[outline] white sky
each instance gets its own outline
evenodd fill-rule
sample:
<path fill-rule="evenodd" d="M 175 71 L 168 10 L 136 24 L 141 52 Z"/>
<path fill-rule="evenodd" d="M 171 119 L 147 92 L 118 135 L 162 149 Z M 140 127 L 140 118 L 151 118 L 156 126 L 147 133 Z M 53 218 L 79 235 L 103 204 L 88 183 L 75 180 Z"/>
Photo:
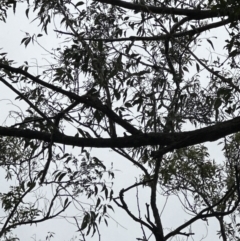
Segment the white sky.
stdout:
<path fill-rule="evenodd" d="M 49 56 L 37 45 L 28 44 L 27 50 L 24 45 L 20 45 L 21 39 L 25 37 L 25 32 L 29 32 L 31 35 L 40 33 L 40 29 L 38 29 L 37 22 L 29 23 L 34 18 L 30 12 L 30 21 L 25 16 L 24 9 L 19 4 L 15 17 L 9 11 L 9 16 L 6 23 L 0 22 L 1 35 L 0 42 L 0 48 L 4 48 L 0 52 L 8 52 L 8 58 L 16 61 L 19 65 L 26 61 L 30 63 L 36 63 L 36 58 L 39 64 L 45 64 L 46 60 Z M 115 213 L 109 213 L 121 224 L 119 225 L 113 221 L 109 220 L 109 228 L 105 227 L 105 223 L 101 228 L 102 232 L 102 240 L 106 241 L 115 240 L 113 241 L 132 240 L 136 240 L 136 237 L 141 238 L 142 233 L 139 226 L 133 221 L 120 209 L 115 206 Z M 17 229 L 17 232 L 22 240 L 28 240 L 36 234 L 36 240 L 45 239 L 47 231 L 54 231 L 56 235 L 54 240 L 69 240 L 75 235 L 76 227 L 67 224 L 64 220 L 51 220 L 36 227 L 32 226 L 30 227 L 24 226 Z M 96 154 L 101 160 L 105 160 L 109 163 L 114 162 L 114 169 L 120 170 L 116 172 L 115 187 L 116 192 L 134 183 L 139 174 L 136 168 L 135 168 L 125 160 L 109 150 L 106 149 L 102 150 L 93 150 L 92 155 Z M 188 218 L 183 210 L 175 204 L 179 201 L 174 198 L 170 198 L 162 215 L 162 222 L 164 227 L 176 227 Z M 9 111 L 18 107 L 11 105 L 11 101 L 15 98 L 14 94 L 7 89 L 1 82 L 0 85 L 0 94 L 1 98 L 0 103 L 2 107 L 0 114 L 0 121 L 3 125 Z M 199 240 L 208 234 L 208 237 L 204 240 L 209 240 L 216 239 L 216 227 L 215 223 L 209 222 L 209 226 L 198 223 L 193 225 L 193 230 L 196 234 L 194 237 L 195 240 Z M 40 43 L 47 49 L 51 50 L 52 46 L 56 47 L 56 40 L 55 35 L 49 29 L 49 35 L 40 39 Z M 131 195 L 125 195 L 129 208 L 136 210 L 136 190 L 133 190 Z M 145 203 L 148 202 L 149 192 L 146 187 L 144 190 L 139 190 L 143 213 L 145 209 Z M 217 148 L 215 143 L 210 143 L 210 151 L 213 156 L 220 161 L 223 157 L 219 155 L 219 148 Z M 216 49 L 218 45 L 223 46 L 221 38 L 222 34 L 216 40 L 212 40 Z M 4 179 L 0 184 L 0 193 L 7 188 Z M 159 210 L 163 207 L 165 200 L 161 199 L 159 202 Z M 216 36 L 219 35 L 219 30 L 209 33 Z M 86 240 L 98 240 L 97 236 L 91 239 L 89 235 Z M 30 69 L 31 73 L 37 74 L 37 69 Z M 210 45 L 207 43 L 203 49 L 210 49 Z M 25 109 L 27 105 L 20 103 L 21 108 Z M 207 52 L 201 51 L 200 53 L 208 54 Z M 123 229 L 120 225 L 124 226 Z"/>

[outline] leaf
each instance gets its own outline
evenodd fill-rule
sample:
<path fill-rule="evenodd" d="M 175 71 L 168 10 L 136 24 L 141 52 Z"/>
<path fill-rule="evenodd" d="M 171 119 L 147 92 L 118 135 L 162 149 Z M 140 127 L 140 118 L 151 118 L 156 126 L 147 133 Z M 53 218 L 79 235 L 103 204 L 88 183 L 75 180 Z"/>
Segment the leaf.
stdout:
<path fill-rule="evenodd" d="M 67 153 L 66 153 L 58 160 L 61 160 L 67 157 L 68 156 L 70 155 Z"/>
<path fill-rule="evenodd" d="M 114 210 L 112 206 L 111 205 L 107 205 L 108 209 L 109 207 L 114 213 Z"/>
<path fill-rule="evenodd" d="M 28 186 L 31 190 L 32 189 L 36 186 L 36 182 L 28 182 L 27 184 L 27 188 Z"/>
<path fill-rule="evenodd" d="M 94 187 L 95 195 L 99 194 L 98 193 L 98 188 L 96 184 Z"/>
<path fill-rule="evenodd" d="M 31 41 L 31 37 L 28 37 L 24 42 L 25 47 L 27 47 L 27 46 L 30 42 Z"/>
<path fill-rule="evenodd" d="M 233 50 L 233 51 L 229 53 L 229 57 L 234 57 L 239 53 L 237 49 Z"/>
<path fill-rule="evenodd" d="M 26 37 L 22 39 L 21 44 L 25 42 L 27 38 L 28 40 L 28 37 L 27 37 Z"/>
<path fill-rule="evenodd" d="M 198 73 L 200 69 L 200 68 L 198 63 L 196 63 L 196 68 Z"/>
<path fill-rule="evenodd" d="M 101 201 L 101 199 L 99 198 L 97 199 L 96 208 L 100 205 Z"/>
<path fill-rule="evenodd" d="M 124 106 L 128 108 L 132 107 L 132 104 L 130 102 L 126 102 L 125 101 Z"/>
<path fill-rule="evenodd" d="M 16 8 L 17 2 L 15 1 L 13 1 L 13 9 L 14 15 L 16 12 Z"/>
<path fill-rule="evenodd" d="M 105 197 L 107 200 L 108 196 L 108 189 L 106 187 L 105 192 Z"/>
<path fill-rule="evenodd" d="M 68 203 L 68 198 L 66 198 L 64 202 L 64 205 L 62 206 L 66 207 Z"/>
<path fill-rule="evenodd" d="M 29 8 L 27 8 L 25 12 L 25 13 L 28 19 L 29 17 Z"/>
<path fill-rule="evenodd" d="M 108 225 L 108 223 L 106 219 L 104 217 L 104 221 L 106 225 L 107 227 Z"/>
<path fill-rule="evenodd" d="M 214 46 L 211 40 L 209 39 L 206 40 L 210 43 L 210 44 L 215 51 Z"/>
<path fill-rule="evenodd" d="M 79 2 L 74 6 L 76 7 L 80 6 L 84 4 L 85 3 L 81 1 Z"/>
<path fill-rule="evenodd" d="M 87 226 L 90 220 L 90 215 L 87 213 L 86 213 L 83 219 L 81 226 L 81 231 L 85 229 Z"/>
<path fill-rule="evenodd" d="M 58 181 L 61 181 L 63 178 L 67 173 L 63 173 L 58 177 Z"/>

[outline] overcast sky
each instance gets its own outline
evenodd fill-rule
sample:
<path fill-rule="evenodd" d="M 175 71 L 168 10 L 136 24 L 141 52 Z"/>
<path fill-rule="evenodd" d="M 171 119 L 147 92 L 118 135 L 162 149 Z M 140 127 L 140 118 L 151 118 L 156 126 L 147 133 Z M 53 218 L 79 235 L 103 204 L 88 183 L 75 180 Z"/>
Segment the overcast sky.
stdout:
<path fill-rule="evenodd" d="M 48 63 L 46 61 L 50 56 L 37 45 L 29 44 L 26 49 L 24 45 L 20 45 L 21 39 L 25 37 L 25 31 L 31 35 L 40 33 L 37 22 L 30 23 L 34 16 L 30 13 L 30 20 L 27 19 L 24 12 L 26 10 L 19 5 L 15 17 L 9 10 L 9 15 L 6 23 L 0 22 L 1 35 L 0 44 L 1 52 L 8 52 L 8 58 L 16 61 L 20 66 L 24 61 L 28 61 L 31 65 L 36 65 L 36 60 L 39 65 Z M 109 213 L 119 224 L 113 221 L 109 220 L 109 227 L 102 226 L 102 240 L 106 241 L 135 240 L 142 235 L 139 225 L 134 222 L 120 209 L 115 206 L 115 213 Z M 115 195 L 120 190 L 134 183 L 140 172 L 129 163 L 118 155 L 107 149 L 93 150 L 92 155 L 96 155 L 100 159 L 105 161 L 109 166 L 112 161 L 116 170 L 115 189 Z M 46 232 L 53 231 L 56 233 L 55 240 L 63 241 L 64 240 L 69 241 L 75 234 L 76 228 L 68 223 L 64 220 L 51 220 L 36 227 L 31 226 L 31 228 L 25 226 L 17 229 L 17 232 L 22 240 L 31 240 L 30 237 L 34 237 L 34 233 L 36 233 L 36 240 L 45 240 Z M 189 218 L 180 207 L 175 204 L 179 201 L 175 198 L 170 197 L 162 215 L 162 222 L 164 227 L 170 227 L 174 228 L 181 224 Z M 18 109 L 18 107 L 11 105 L 11 101 L 13 101 L 16 96 L 0 82 L 0 98 L 1 109 L 0 120 L 3 126 L 10 110 Z M 197 232 L 193 240 L 199 240 L 208 234 L 207 240 L 216 239 L 216 224 L 209 221 L 209 225 L 198 222 L 193 225 L 193 231 Z M 49 30 L 49 35 L 38 40 L 46 49 L 50 50 L 59 43 L 59 39 L 56 39 L 55 34 Z M 130 209 L 133 208 L 136 212 L 136 190 L 133 190 L 131 194 L 125 196 Z M 145 203 L 148 202 L 149 190 L 145 189 L 139 190 L 140 194 L 140 199 L 143 211 L 145 211 Z M 221 161 L 222 157 L 218 155 L 218 149 L 214 143 L 209 144 L 211 148 L 210 152 L 217 161 Z M 222 46 L 221 33 L 217 40 L 213 40 L 217 52 L 217 45 Z M 208 54 L 207 49 L 210 49 L 209 44 L 202 42 L 206 52 L 201 51 L 197 54 L 200 56 L 200 52 Z M 159 211 L 164 206 L 165 198 L 159 199 Z M 6 189 L 5 179 L 0 182 L 1 192 Z M 39 69 L 31 67 L 30 72 L 37 75 Z M 24 109 L 27 105 L 19 102 L 19 107 Z M 219 29 L 218 32 L 210 32 L 211 36 L 219 34 Z M 90 237 L 86 240 L 98 240 L 97 236 L 93 238 Z M 5 123 L 10 124 L 9 120 Z M 75 147 L 74 151 L 77 151 Z"/>

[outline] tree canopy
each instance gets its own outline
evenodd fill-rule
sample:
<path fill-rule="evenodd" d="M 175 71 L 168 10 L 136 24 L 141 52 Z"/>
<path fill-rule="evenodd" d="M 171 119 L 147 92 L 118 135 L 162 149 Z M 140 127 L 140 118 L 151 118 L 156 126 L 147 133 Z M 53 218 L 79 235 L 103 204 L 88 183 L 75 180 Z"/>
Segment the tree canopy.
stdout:
<path fill-rule="evenodd" d="M 218 226 L 217 235 L 223 240 L 240 240 L 239 226 L 240 178 L 239 168 L 240 142 L 240 88 L 239 84 L 240 52 L 240 2 L 236 0 L 85 0 L 5 0 L 0 2 L 0 21 L 7 25 L 9 16 L 15 14 L 21 4 L 25 9 L 25 17 L 39 24 L 34 35 L 16 33 L 20 47 L 28 49 L 30 45 L 40 45 L 43 53 L 47 53 L 46 63 L 33 65 L 23 59 L 21 63 L 14 61 L 4 50 L 5 46 L 0 46 L 0 83 L 9 89 L 15 98 L 13 106 L 21 106 L 24 102 L 28 107 L 9 112 L 6 121 L 0 127 L 0 165 L 5 174 L 1 181 L 6 183 L 8 191 L 0 192 L 1 209 L 0 240 L 17 240 L 15 232 L 20 226 L 36 224 L 62 217 L 75 224 L 79 240 L 89 240 L 94 236 L 101 240 L 101 223 L 109 224 L 116 208 L 126 214 L 140 226 L 138 240 L 154 240 L 159 241 L 196 239 L 197 231 L 190 226 L 199 221 L 207 224 L 214 219 Z M 91 148 L 98 148 L 101 153 L 110 149 L 126 159 L 140 174 L 130 186 L 122 186 L 119 193 L 114 191 L 115 175 L 114 168 L 110 167 L 100 157 L 92 155 Z M 185 209 L 186 219 L 179 225 L 166 226 L 162 218 L 162 211 L 169 197 L 176 197 L 179 201 L 174 208 Z M 218 161 L 211 157 L 207 142 L 218 141 L 221 145 Z M 50 50 L 46 48 L 41 38 L 50 39 L 49 29 L 53 29 L 56 41 Z M 137 191 L 135 199 L 138 209 L 133 211 L 124 196 Z M 137 192 L 149 192 L 147 203 L 142 203 Z M 67 216 L 68 210 L 74 207 L 78 210 L 78 215 Z M 88 201 L 88 206 L 81 201 L 83 197 Z M 5 109 L 5 102 L 0 102 L 1 108 Z M 51 232 L 45 239 L 54 238 Z M 52 192 L 42 195 L 47 189 Z"/>

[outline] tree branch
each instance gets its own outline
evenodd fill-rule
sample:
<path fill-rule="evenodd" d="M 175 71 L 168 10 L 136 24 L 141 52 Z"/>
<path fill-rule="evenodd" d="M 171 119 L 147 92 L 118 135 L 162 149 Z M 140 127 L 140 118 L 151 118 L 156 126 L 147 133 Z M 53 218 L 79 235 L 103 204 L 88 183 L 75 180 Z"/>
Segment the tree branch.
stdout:
<path fill-rule="evenodd" d="M 125 210 L 130 217 L 135 221 L 146 227 L 151 231 L 153 231 L 153 228 L 148 224 L 139 218 L 138 218 L 134 215 L 132 213 L 129 209 L 125 201 L 124 200 L 124 192 L 128 190 L 122 189 L 119 194 L 120 202 L 121 200 L 122 205 L 117 202 L 115 197 L 115 199 L 113 199 L 117 206 L 118 206 Z"/>
<path fill-rule="evenodd" d="M 212 205 L 204 209 L 200 212 L 194 217 L 180 226 L 176 229 L 165 236 L 165 240 L 179 233 L 181 230 L 190 225 L 196 221 L 200 219 L 211 217 L 215 217 L 219 215 L 221 216 L 225 216 L 231 213 L 237 208 L 239 201 L 236 201 L 235 205 L 232 209 L 232 210 L 225 212 L 216 212 L 204 214 L 206 212 L 207 212 L 214 209 L 213 208 L 217 206 L 227 197 L 236 191 L 236 187 L 232 186 L 219 201 Z"/>
<path fill-rule="evenodd" d="M 192 9 L 172 8 L 166 7 L 162 5 L 161 7 L 157 7 L 153 6 L 138 4 L 117 0 L 119 1 L 113 0 L 94 0 L 97 2 L 109 4 L 110 4 L 114 6 L 124 7 L 122 8 L 133 10 L 138 12 L 139 11 L 147 13 L 153 13 L 161 15 L 168 14 L 191 17 L 189 18 L 196 20 L 200 20 L 208 18 L 211 18 L 230 15 L 234 10 L 232 7 L 230 7 L 226 9 L 208 10 Z"/>
<path fill-rule="evenodd" d="M 3 83 L 19 96 L 21 98 L 34 110 L 45 120 L 52 126 L 54 126 L 54 123 L 39 109 L 27 98 L 20 92 L 16 89 L 4 79 L 5 78 L 0 77 L 0 81 Z"/>
<path fill-rule="evenodd" d="M 27 72 L 19 68 L 11 67 L 11 66 L 0 63 L 0 68 L 2 68 L 22 75 L 30 79 L 34 82 L 46 87 L 52 90 L 62 94 L 80 103 L 85 104 L 100 111 L 101 111 L 118 124 L 128 131 L 129 133 L 134 134 L 141 133 L 141 132 L 129 123 L 120 117 L 106 105 L 102 104 L 102 102 L 97 100 L 91 96 L 87 95 L 80 96 L 72 92 L 68 91 L 65 90 L 61 88 L 48 83 L 43 81 Z"/>
<path fill-rule="evenodd" d="M 195 34 L 198 34 L 205 31 L 223 26 L 230 23 L 231 21 L 229 18 L 227 19 L 216 22 L 197 28 L 191 30 L 183 31 L 172 34 L 164 34 L 159 36 L 143 37 L 133 36 L 121 38 L 82 38 L 82 40 L 97 41 L 112 42 L 131 41 L 156 41 L 165 40 L 171 37 L 172 38 L 176 38 L 183 37 L 189 35 L 191 36 Z"/>
<path fill-rule="evenodd" d="M 81 138 L 72 136 L 68 136 L 61 133 L 54 133 L 53 137 L 53 141 L 56 143 L 81 147 L 113 148 L 125 148 L 138 147 L 150 145 L 160 145 L 167 146 L 159 151 L 152 152 L 153 157 L 158 155 L 162 153 L 166 153 L 175 149 L 178 149 L 210 141 L 210 142 L 215 141 L 228 135 L 233 134 L 240 131 L 240 116 L 233 119 L 211 126 L 191 131 L 176 133 L 146 133 L 135 135 L 123 137 L 113 138 Z M 51 142 L 51 133 L 14 128 L 2 127 L 0 125 L 0 136 L 8 136 L 32 139 L 37 139 L 42 141 Z"/>
<path fill-rule="evenodd" d="M 160 165 L 161 167 L 162 156 L 156 158 L 155 164 L 153 181 L 150 184 L 151 190 L 151 194 L 150 201 L 152 212 L 156 226 L 153 231 L 154 235 L 155 235 L 156 241 L 164 241 L 163 229 L 159 213 L 156 203 L 157 184 L 158 183 L 159 173 Z"/>

